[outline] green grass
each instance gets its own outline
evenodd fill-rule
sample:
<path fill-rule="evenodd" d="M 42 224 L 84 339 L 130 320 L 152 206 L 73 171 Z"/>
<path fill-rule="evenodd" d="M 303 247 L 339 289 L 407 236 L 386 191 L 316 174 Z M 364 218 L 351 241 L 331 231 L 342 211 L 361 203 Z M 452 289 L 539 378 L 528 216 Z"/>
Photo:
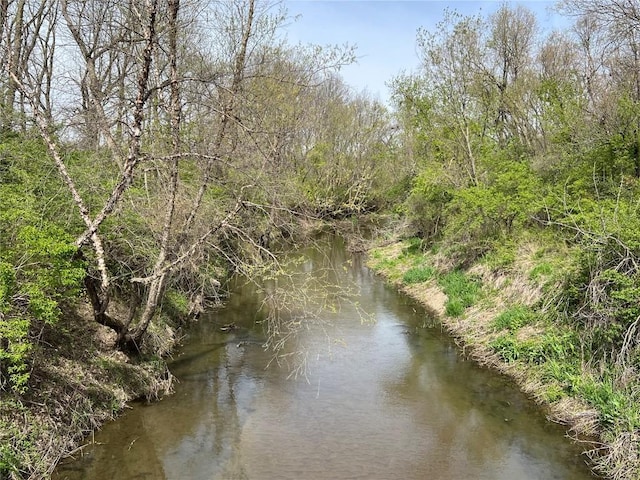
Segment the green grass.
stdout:
<path fill-rule="evenodd" d="M 422 266 L 420 267 L 414 267 L 410 269 L 404 274 L 402 279 L 403 283 L 408 284 L 422 283 L 431 279 L 435 277 L 436 271 L 433 267 L 429 266 Z"/>
<path fill-rule="evenodd" d="M 562 382 L 569 381 L 571 369 L 568 367 L 572 365 L 576 357 L 576 336 L 570 332 L 554 328 L 547 327 L 542 334 L 523 339 L 517 338 L 512 329 L 492 341 L 489 346 L 505 361 L 512 362 L 517 360 L 536 365 L 545 365 L 543 376 Z M 562 368 L 566 368 L 566 377 L 561 377 L 565 372 Z"/>
<path fill-rule="evenodd" d="M 403 255 L 409 256 L 414 255 L 420 254 L 422 252 L 424 243 L 422 239 L 413 237 L 405 241 L 405 245 L 402 251 Z"/>
<path fill-rule="evenodd" d="M 484 255 L 482 262 L 493 271 L 507 270 L 515 263 L 517 251 L 515 243 L 507 242 L 494 247 L 494 249 Z"/>
<path fill-rule="evenodd" d="M 546 277 L 549 277 L 553 272 L 553 267 L 551 263 L 547 262 L 542 262 L 531 269 L 529 273 L 529 279 L 532 281 L 538 281 Z"/>
<path fill-rule="evenodd" d="M 491 326 L 493 330 L 497 331 L 504 330 L 515 331 L 533 321 L 535 317 L 535 313 L 528 307 L 521 305 L 516 305 L 504 311 L 494 319 Z"/>
<path fill-rule="evenodd" d="M 509 333 L 501 336 L 494 340 L 490 344 L 491 348 L 502 358 L 502 360 L 508 363 L 520 360 L 530 364 L 540 365 L 546 361 L 548 357 L 547 352 L 547 342 L 545 338 L 534 338 L 523 340 L 518 340 L 513 334 Z"/>
<path fill-rule="evenodd" d="M 633 399 L 633 395 L 629 395 L 615 386 L 612 378 L 595 379 L 581 376 L 575 386 L 577 393 L 585 399 L 594 407 L 598 410 L 601 423 L 609 427 L 620 428 L 624 431 L 633 431 L 640 427 L 640 405 Z"/>
<path fill-rule="evenodd" d="M 456 270 L 439 277 L 438 282 L 448 299 L 445 305 L 445 312 L 448 316 L 455 317 L 459 317 L 464 313 L 465 309 L 473 305 L 478 299 L 480 295 L 480 284 L 479 279 L 465 275 L 462 271 Z"/>
<path fill-rule="evenodd" d="M 163 300 L 163 308 L 166 314 L 175 321 L 175 320 L 187 318 L 189 314 L 189 299 L 185 294 L 174 289 L 168 289 Z"/>

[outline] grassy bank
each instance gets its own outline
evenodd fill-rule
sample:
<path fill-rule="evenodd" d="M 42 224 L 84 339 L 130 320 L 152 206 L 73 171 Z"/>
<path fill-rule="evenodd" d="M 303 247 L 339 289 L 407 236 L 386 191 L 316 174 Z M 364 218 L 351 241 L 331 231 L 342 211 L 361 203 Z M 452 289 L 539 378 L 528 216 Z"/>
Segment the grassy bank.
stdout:
<path fill-rule="evenodd" d="M 564 278 L 573 267 L 573 254 L 565 245 L 545 243 L 535 238 L 524 239 L 496 250 L 463 270 L 455 268 L 453 262 L 444 254 L 433 249 L 427 251 L 420 239 L 407 239 L 371 249 L 369 253 L 369 266 L 440 316 L 443 325 L 458 341 L 465 353 L 480 363 L 496 369 L 508 375 L 537 402 L 547 406 L 550 419 L 567 425 L 571 434 L 578 438 L 595 438 L 599 440 L 585 443 L 585 450 L 596 472 L 610 478 L 630 480 L 640 478 L 640 451 L 639 444 L 640 408 L 638 382 L 629 374 L 625 381 L 623 365 L 593 361 L 586 350 L 584 335 L 563 318 L 563 305 L 558 296 Z"/>

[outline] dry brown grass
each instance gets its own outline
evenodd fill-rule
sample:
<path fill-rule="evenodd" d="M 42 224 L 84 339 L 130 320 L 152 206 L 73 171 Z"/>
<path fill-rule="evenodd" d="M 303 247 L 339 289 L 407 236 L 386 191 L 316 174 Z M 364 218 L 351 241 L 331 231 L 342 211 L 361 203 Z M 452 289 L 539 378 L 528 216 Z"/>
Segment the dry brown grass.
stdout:
<path fill-rule="evenodd" d="M 640 432 L 636 430 L 632 432 L 624 432 L 618 435 L 612 441 L 602 444 L 588 452 L 597 468 L 604 469 L 609 472 L 612 479 L 617 480 L 638 479 L 637 475 L 640 470 L 640 451 L 638 447 L 640 444 Z"/>
<path fill-rule="evenodd" d="M 402 289 L 406 294 L 419 301 L 425 308 L 439 316 L 445 315 L 445 305 L 448 297 L 435 285 L 435 282 L 424 282 L 426 283 L 421 283 L 403 286 Z"/>

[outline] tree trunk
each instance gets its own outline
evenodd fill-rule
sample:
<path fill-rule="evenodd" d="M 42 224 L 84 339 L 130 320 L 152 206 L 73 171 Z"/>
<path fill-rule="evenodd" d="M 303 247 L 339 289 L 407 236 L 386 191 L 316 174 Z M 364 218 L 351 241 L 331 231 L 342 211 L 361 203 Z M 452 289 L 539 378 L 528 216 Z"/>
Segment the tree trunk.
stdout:
<path fill-rule="evenodd" d="M 10 25 L 7 25 L 7 33 L 8 67 L 9 78 L 7 88 L 2 107 L 3 107 L 2 130 L 11 130 L 13 127 L 15 103 L 18 86 L 13 77 L 19 79 L 23 76 L 19 73 L 21 72 L 23 34 L 24 28 L 24 14 L 25 0 L 20 0 L 17 4 L 12 29 Z M 8 22 L 8 12 L 5 11 L 6 21 Z M 2 7 L 8 9 L 8 4 Z"/>
<path fill-rule="evenodd" d="M 153 279 L 150 283 L 144 309 L 139 323 L 131 337 L 135 345 L 140 345 L 145 334 L 155 314 L 162 297 L 166 280 L 170 270 L 160 273 L 165 266 L 165 261 L 169 255 L 171 234 L 173 223 L 178 186 L 179 171 L 180 125 L 180 100 L 178 84 L 177 53 L 177 23 L 180 4 L 180 0 L 168 0 L 170 18 L 169 29 L 169 57 L 171 83 L 170 88 L 170 122 L 173 154 L 170 161 L 170 176 L 169 197 L 166 208 L 159 251 L 152 273 Z"/>

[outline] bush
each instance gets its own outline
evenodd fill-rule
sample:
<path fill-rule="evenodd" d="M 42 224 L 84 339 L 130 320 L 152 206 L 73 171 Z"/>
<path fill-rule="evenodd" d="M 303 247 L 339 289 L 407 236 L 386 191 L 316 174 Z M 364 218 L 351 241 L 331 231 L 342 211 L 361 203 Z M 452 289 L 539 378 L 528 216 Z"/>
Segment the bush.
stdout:
<path fill-rule="evenodd" d="M 582 333 L 585 344 L 596 356 L 607 356 L 613 351 L 615 355 L 629 352 L 621 352 L 625 336 L 629 328 L 640 316 L 640 219 L 637 214 L 637 207 L 622 200 L 614 201 L 603 200 L 598 202 L 586 200 L 576 204 L 574 211 L 569 211 L 557 222 L 574 244 L 576 253 L 572 269 L 567 276 L 563 285 L 561 302 L 568 307 L 568 317 Z M 633 346 L 639 345 L 635 339 Z"/>
<path fill-rule="evenodd" d="M 528 222 L 540 208 L 542 190 L 540 181 L 527 164 L 503 158 L 489 159 L 490 171 L 486 182 L 456 190 L 446 208 L 447 226 L 444 233 L 445 241 L 454 247 L 452 253 L 457 256 L 461 265 L 467 265 L 511 238 L 514 233 Z"/>
<path fill-rule="evenodd" d="M 84 263 L 77 258 L 77 248 L 74 244 L 73 237 L 51 219 L 47 219 L 42 212 L 49 209 L 51 201 L 47 202 L 46 209 L 38 195 L 44 181 L 35 175 L 43 164 L 36 158 L 29 159 L 30 152 L 34 155 L 39 151 L 33 142 L 25 142 L 24 150 L 12 150 L 6 145 L 0 146 L 0 152 L 5 160 L 6 175 L 0 184 L 0 284 L 0 389 L 22 393 L 26 389 L 30 371 L 29 364 L 32 345 L 30 337 L 34 328 L 45 324 L 54 325 L 60 316 L 60 303 L 66 300 L 73 300 L 80 291 L 86 272 Z"/>
<path fill-rule="evenodd" d="M 453 197 L 452 188 L 443 182 L 444 174 L 442 167 L 437 165 L 431 165 L 416 177 L 407 202 L 409 219 L 417 235 L 425 239 L 432 240 L 439 238 L 446 223 L 445 209 Z"/>

